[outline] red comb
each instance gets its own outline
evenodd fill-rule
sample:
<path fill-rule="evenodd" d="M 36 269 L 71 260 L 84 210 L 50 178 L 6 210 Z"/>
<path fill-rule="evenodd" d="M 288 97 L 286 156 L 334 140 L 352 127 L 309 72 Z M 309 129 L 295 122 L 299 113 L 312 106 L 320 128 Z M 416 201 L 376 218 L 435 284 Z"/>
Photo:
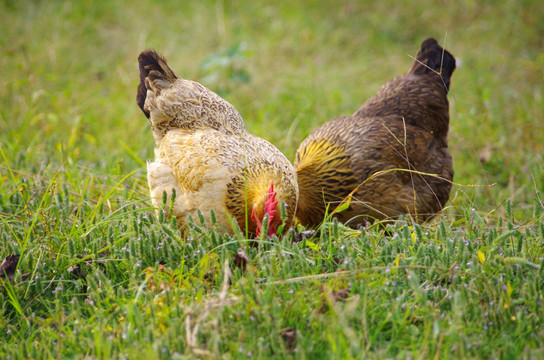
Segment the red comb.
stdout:
<path fill-rule="evenodd" d="M 274 191 L 273 183 L 271 183 L 271 184 L 268 191 L 267 199 L 264 206 L 264 214 L 268 214 L 269 216 L 269 221 L 270 223 L 273 218 L 277 211 L 276 208 L 278 202 L 275 200 L 276 194 Z"/>
<path fill-rule="evenodd" d="M 267 198 L 264 205 L 263 219 L 259 219 L 257 216 L 256 208 L 252 209 L 251 219 L 257 224 L 256 235 L 259 236 L 261 232 L 262 221 L 267 213 L 268 215 L 268 229 L 267 234 L 269 237 L 276 233 L 277 229 L 276 222 L 278 222 L 273 220 L 277 211 L 276 207 L 278 203 L 275 199 L 276 197 L 276 193 L 274 190 L 273 183 L 271 183 L 268 191 Z"/>

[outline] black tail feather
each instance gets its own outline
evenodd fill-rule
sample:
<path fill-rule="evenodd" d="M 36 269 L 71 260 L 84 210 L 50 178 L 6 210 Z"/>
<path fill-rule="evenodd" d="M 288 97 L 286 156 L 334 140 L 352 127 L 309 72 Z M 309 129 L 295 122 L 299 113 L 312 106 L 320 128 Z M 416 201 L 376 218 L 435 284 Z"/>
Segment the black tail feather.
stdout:
<path fill-rule="evenodd" d="M 434 38 L 428 38 L 422 42 L 421 47 L 417 54 L 416 59 L 410 73 L 417 74 L 422 74 L 435 73 L 440 75 L 447 91 L 449 89 L 451 77 L 456 67 L 456 61 L 453 55 L 448 51 L 442 48 Z"/>
<path fill-rule="evenodd" d="M 149 112 L 144 109 L 145 100 L 146 100 L 147 89 L 145 84 L 145 80 L 153 70 L 154 77 L 162 77 L 171 81 L 172 81 L 178 78 L 167 64 L 166 59 L 162 57 L 152 50 L 146 50 L 141 53 L 138 58 L 140 77 L 140 82 L 138 86 L 136 100 L 138 105 L 145 114 L 148 119 L 150 115 Z"/>

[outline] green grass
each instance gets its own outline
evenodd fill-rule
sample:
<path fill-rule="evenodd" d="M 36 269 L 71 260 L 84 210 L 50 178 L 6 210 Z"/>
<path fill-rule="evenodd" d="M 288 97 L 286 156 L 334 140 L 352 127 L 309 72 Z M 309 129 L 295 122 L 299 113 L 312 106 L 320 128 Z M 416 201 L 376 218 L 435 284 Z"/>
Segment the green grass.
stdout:
<path fill-rule="evenodd" d="M 14 253 L 21 256 L 13 281 L 0 280 L 0 358 L 307 358 L 311 359 L 388 358 L 543 358 L 544 354 L 544 221 L 543 112 L 544 42 L 543 10 L 539 1 L 462 2 L 342 1 L 256 2 L 252 1 L 134 2 L 5 1 L 0 4 L 0 259 Z M 387 226 L 354 231 L 335 223 L 326 223 L 318 237 L 293 244 L 291 235 L 253 247 L 241 236 L 230 237 L 196 226 L 188 240 L 182 240 L 171 220 L 156 217 L 150 205 L 145 177 L 145 161 L 153 156 L 153 141 L 147 121 L 134 102 L 138 73 L 136 59 L 142 49 L 153 48 L 165 55 L 178 75 L 199 81 L 226 98 L 240 111 L 250 131 L 271 141 L 292 160 L 299 143 L 316 127 L 336 116 L 352 113 L 388 79 L 407 71 L 422 39 L 436 36 L 462 63 L 454 73 L 450 95 L 450 149 L 454 158 L 455 184 L 447 210 L 433 221 L 418 227 L 408 218 Z M 235 265 L 237 252 L 244 247 L 249 261 L 245 272 Z"/>

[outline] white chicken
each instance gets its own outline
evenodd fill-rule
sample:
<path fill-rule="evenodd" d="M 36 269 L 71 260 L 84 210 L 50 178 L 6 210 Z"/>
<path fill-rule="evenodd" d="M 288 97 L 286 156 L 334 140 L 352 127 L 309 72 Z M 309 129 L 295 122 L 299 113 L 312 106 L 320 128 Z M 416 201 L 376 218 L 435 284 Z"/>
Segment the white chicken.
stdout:
<path fill-rule="evenodd" d="M 212 222 L 210 212 L 214 212 L 217 225 L 232 234 L 231 217 L 236 221 L 239 227 L 249 235 L 260 235 L 265 216 L 268 217 L 267 236 L 275 233 L 281 221 L 280 202 L 285 203 L 287 226 L 293 221 L 298 199 L 298 189 L 295 170 L 286 157 L 275 147 L 267 141 L 248 133 L 240 114 L 231 104 L 197 82 L 182 79 L 175 75 L 163 58 L 153 51 L 144 51 L 139 56 L 140 82 L 136 101 L 150 122 L 156 144 L 154 161 L 148 163 L 147 170 L 152 203 L 156 208 L 160 208 L 165 191 L 169 200 L 174 189 L 176 195 L 173 206 L 173 212 L 182 231 L 187 227 L 189 214 L 195 219 L 200 209 L 208 226 Z"/>

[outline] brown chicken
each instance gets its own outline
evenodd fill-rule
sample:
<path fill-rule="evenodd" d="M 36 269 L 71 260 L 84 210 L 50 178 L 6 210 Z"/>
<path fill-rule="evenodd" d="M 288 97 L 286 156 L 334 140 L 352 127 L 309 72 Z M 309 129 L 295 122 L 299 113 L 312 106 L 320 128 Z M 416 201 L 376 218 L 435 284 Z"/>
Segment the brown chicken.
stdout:
<path fill-rule="evenodd" d="M 435 39 L 430 38 L 423 42 L 411 70 L 407 73 L 388 82 L 354 114 L 334 119 L 311 133 L 300 146 L 296 155 L 295 166 L 298 178 L 300 196 L 296 215 L 302 224 L 308 226 L 316 226 L 324 220 L 327 207 L 330 214 L 343 200 L 350 199 L 349 207 L 344 211 L 334 214 L 339 220 L 352 226 L 373 221 L 395 218 L 403 214 L 411 214 L 419 222 L 427 220 L 443 209 L 449 197 L 453 176 L 452 159 L 448 150 L 447 137 L 449 122 L 449 106 L 447 96 L 451 76 L 455 68 L 455 58 L 447 51 L 441 48 Z"/>
<path fill-rule="evenodd" d="M 199 83 L 182 79 L 175 75 L 163 58 L 153 51 L 144 51 L 139 55 L 140 82 L 136 101 L 150 122 L 156 144 L 155 160 L 147 164 L 148 180 L 153 207 L 160 208 L 165 191 L 169 200 L 174 189 L 176 195 L 172 209 L 181 230 L 187 229 L 189 215 L 196 219 L 200 209 L 208 226 L 212 224 L 211 209 L 215 215 L 217 225 L 229 233 L 233 232 L 231 217 L 246 234 L 259 235 L 265 215 L 269 218 L 267 235 L 274 235 L 281 220 L 280 203 L 285 203 L 288 225 L 293 221 L 298 197 L 298 190 L 294 168 L 285 156 L 270 143 L 247 132 L 241 116 L 232 105 Z"/>

